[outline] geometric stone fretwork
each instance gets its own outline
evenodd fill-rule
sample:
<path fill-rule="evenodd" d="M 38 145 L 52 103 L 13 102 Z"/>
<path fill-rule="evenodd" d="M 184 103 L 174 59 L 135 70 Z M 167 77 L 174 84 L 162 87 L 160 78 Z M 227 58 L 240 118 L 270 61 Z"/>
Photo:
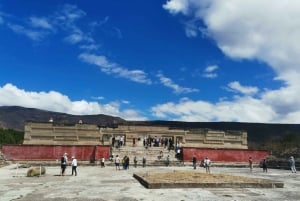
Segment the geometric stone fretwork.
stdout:
<path fill-rule="evenodd" d="M 117 138 L 118 137 L 123 136 L 127 145 L 132 145 L 134 141 L 136 146 L 143 146 L 143 140 L 152 137 L 172 139 L 175 145 L 178 144 L 182 147 L 216 148 L 247 149 L 247 132 L 243 131 L 222 131 L 198 128 L 200 129 L 192 129 L 188 130 L 184 129 L 171 129 L 166 126 L 123 125 L 119 125 L 113 128 L 109 127 L 101 127 L 91 124 L 77 124 L 73 125 L 57 124 L 50 122 L 26 122 L 25 127 L 24 144 L 53 145 L 110 145 L 113 137 Z"/>

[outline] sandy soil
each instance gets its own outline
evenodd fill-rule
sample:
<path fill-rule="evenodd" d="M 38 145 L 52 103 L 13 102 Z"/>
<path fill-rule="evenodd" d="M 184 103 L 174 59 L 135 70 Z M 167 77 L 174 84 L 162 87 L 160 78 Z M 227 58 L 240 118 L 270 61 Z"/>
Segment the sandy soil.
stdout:
<path fill-rule="evenodd" d="M 174 171 L 172 172 L 149 172 L 142 175 L 142 177 L 150 183 L 155 183 L 159 182 L 164 183 L 196 183 L 244 183 L 256 182 L 254 183 L 264 182 L 264 180 L 263 179 L 251 178 L 242 176 L 238 176 L 222 174 L 210 174 L 193 171 Z"/>

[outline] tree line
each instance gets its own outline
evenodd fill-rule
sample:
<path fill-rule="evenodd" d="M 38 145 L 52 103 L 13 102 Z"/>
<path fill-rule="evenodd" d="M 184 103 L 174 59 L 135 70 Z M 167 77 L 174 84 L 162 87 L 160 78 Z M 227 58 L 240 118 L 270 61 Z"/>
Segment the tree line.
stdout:
<path fill-rule="evenodd" d="M 8 129 L 0 128 L 0 146 L 2 146 L 4 144 L 22 144 L 24 139 L 24 132 L 22 131 L 17 131 L 12 129 Z"/>

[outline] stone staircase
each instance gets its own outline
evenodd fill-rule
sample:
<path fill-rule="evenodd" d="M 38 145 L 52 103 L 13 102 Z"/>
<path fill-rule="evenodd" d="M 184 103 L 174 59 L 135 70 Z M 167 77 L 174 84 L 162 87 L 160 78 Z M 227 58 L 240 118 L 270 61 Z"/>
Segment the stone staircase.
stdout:
<path fill-rule="evenodd" d="M 146 148 L 142 146 L 135 146 L 137 147 L 129 146 L 123 146 L 119 148 L 112 148 L 112 153 L 114 157 L 117 155 L 122 159 L 124 156 L 128 156 L 130 159 L 130 166 L 133 166 L 134 164 L 133 160 L 135 155 L 137 158 L 137 164 L 138 166 L 142 166 L 142 158 L 146 156 L 146 166 L 166 166 L 166 159 L 169 154 L 169 162 L 170 160 L 169 166 L 179 166 L 184 164 L 175 157 L 175 152 L 174 150 L 170 150 L 170 152 L 167 148 L 161 147 L 150 147 Z M 163 154 L 164 155 L 160 158 L 159 159 L 160 154 L 161 150 Z M 114 165 L 114 162 L 112 160 L 111 165 Z"/>

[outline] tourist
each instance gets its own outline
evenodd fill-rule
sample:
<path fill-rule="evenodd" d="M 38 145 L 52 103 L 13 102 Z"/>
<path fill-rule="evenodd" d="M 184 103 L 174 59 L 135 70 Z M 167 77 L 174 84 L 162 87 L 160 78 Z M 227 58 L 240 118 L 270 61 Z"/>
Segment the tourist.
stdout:
<path fill-rule="evenodd" d="M 137 158 L 138 157 L 134 156 L 134 166 L 136 169 L 137 165 Z"/>
<path fill-rule="evenodd" d="M 103 156 L 101 159 L 100 165 L 101 163 L 101 168 L 104 168 L 105 166 L 105 158 Z"/>
<path fill-rule="evenodd" d="M 267 160 L 265 159 L 263 159 L 262 164 L 263 172 L 266 172 L 267 174 L 267 168 L 268 170 L 267 164 Z"/>
<path fill-rule="evenodd" d="M 128 156 L 124 156 L 124 158 L 122 160 L 123 168 L 124 170 L 129 169 L 129 157 Z"/>
<path fill-rule="evenodd" d="M 112 140 L 112 147 L 115 147 L 115 137 L 113 135 Z"/>
<path fill-rule="evenodd" d="M 290 165 L 290 166 L 292 173 L 296 173 L 295 160 L 293 156 L 291 156 L 289 161 Z"/>
<path fill-rule="evenodd" d="M 76 177 L 77 175 L 77 159 L 73 156 L 72 155 L 72 160 L 71 164 L 72 168 L 72 177 L 73 175 L 74 173 Z"/>
<path fill-rule="evenodd" d="M 163 158 L 163 151 L 161 150 L 158 157 L 159 160 Z"/>
<path fill-rule="evenodd" d="M 170 164 L 170 157 L 171 156 L 167 155 L 166 160 L 166 166 L 168 167 Z"/>
<path fill-rule="evenodd" d="M 120 159 L 118 155 L 116 155 L 115 162 L 116 170 L 120 170 Z"/>
<path fill-rule="evenodd" d="M 193 164 L 193 168 L 196 169 L 197 160 L 195 156 L 193 156 L 192 162 Z"/>
<path fill-rule="evenodd" d="M 61 158 L 61 176 L 64 176 L 65 175 L 65 171 L 67 166 L 68 158 L 67 157 L 67 153 L 64 153 L 62 157 Z"/>
<path fill-rule="evenodd" d="M 204 166 L 206 169 L 206 173 L 210 173 L 211 160 L 210 162 L 210 160 L 207 156 L 204 160 Z"/>
<path fill-rule="evenodd" d="M 144 156 L 142 160 L 143 167 L 147 166 L 146 165 L 146 157 Z"/>
<path fill-rule="evenodd" d="M 249 166 L 251 173 L 253 169 L 253 161 L 251 155 L 249 158 Z"/>

